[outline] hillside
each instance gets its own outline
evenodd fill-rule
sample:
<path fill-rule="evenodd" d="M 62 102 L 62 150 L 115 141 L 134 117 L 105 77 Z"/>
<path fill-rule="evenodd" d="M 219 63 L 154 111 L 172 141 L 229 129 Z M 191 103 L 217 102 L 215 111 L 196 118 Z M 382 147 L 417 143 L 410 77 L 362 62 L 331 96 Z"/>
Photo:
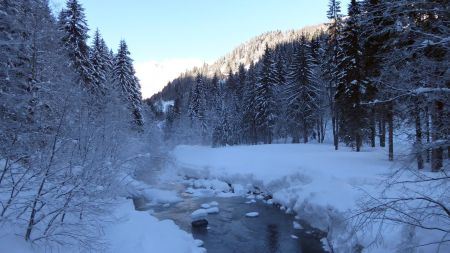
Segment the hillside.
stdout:
<path fill-rule="evenodd" d="M 243 43 L 226 55 L 220 58 L 211 64 L 206 64 L 200 68 L 193 68 L 180 75 L 179 79 L 183 79 L 193 77 L 199 73 L 211 78 L 215 73 L 222 78 L 228 75 L 230 71 L 234 73 L 238 72 L 239 65 L 242 64 L 248 68 L 251 62 L 258 62 L 263 55 L 266 44 L 271 48 L 275 48 L 278 44 L 287 43 L 297 40 L 302 34 L 307 34 L 311 35 L 318 32 L 326 30 L 326 24 L 316 24 L 318 25 L 307 26 L 297 30 L 280 31 L 280 30 L 267 32 L 253 38 Z M 148 101 L 152 101 L 153 104 L 160 99 L 164 100 L 168 100 L 172 99 L 170 92 L 175 87 L 171 87 L 171 83 L 176 83 L 177 79 L 170 83 L 160 92 L 152 96 Z"/>

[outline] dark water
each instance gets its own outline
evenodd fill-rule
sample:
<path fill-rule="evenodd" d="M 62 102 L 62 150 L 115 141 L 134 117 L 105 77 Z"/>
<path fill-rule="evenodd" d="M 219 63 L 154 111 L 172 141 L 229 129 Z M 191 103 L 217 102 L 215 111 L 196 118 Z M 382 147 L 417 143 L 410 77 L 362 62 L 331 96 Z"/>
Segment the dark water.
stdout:
<path fill-rule="evenodd" d="M 193 234 L 194 237 L 203 241 L 208 253 L 288 253 L 292 252 L 315 253 L 320 253 L 324 252 L 320 240 L 321 234 L 319 231 L 311 229 L 308 225 L 303 222 L 299 222 L 306 229 L 298 230 L 293 229 L 294 216 L 284 213 L 274 206 L 265 204 L 258 200 L 257 203 L 248 204 L 244 203 L 248 200 L 242 197 L 233 197 L 231 198 L 187 198 L 183 201 L 168 207 L 156 207 L 152 208 L 155 216 L 161 219 L 171 219 L 184 230 Z M 208 228 L 197 229 L 191 227 L 191 221 L 190 214 L 200 208 L 201 203 L 208 203 L 214 201 L 219 203 L 220 212 L 217 214 L 209 214 L 207 218 L 209 222 Z M 244 216 L 249 212 L 259 212 L 259 217 L 251 218 Z M 299 239 L 293 239 L 290 235 L 295 235 Z"/>

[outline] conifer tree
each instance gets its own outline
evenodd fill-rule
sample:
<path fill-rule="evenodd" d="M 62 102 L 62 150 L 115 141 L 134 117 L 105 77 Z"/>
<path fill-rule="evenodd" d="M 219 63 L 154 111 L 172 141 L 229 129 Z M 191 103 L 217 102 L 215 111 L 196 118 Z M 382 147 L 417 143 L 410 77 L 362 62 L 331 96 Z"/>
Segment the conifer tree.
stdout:
<path fill-rule="evenodd" d="M 337 121 L 339 116 L 336 108 L 334 99 L 336 90 L 338 83 L 337 77 L 338 70 L 340 45 L 339 43 L 343 24 L 342 23 L 342 16 L 341 12 L 340 1 L 336 0 L 329 0 L 329 9 L 327 12 L 327 16 L 330 21 L 328 25 L 328 44 L 326 62 L 327 60 L 327 67 L 325 70 L 326 77 L 329 83 L 328 88 L 328 96 L 329 100 L 332 123 L 333 137 L 333 141 L 336 151 L 338 148 L 339 143 L 338 136 L 338 126 Z"/>
<path fill-rule="evenodd" d="M 273 139 L 273 135 L 276 118 L 276 109 L 277 107 L 274 93 L 274 89 L 277 83 L 276 78 L 276 67 L 274 63 L 273 53 L 266 43 L 266 47 L 261 62 L 261 68 L 258 75 L 256 90 L 255 92 L 256 96 L 256 102 L 255 106 L 256 114 L 257 119 L 258 131 L 263 142 L 267 144 L 272 143 Z"/>
<path fill-rule="evenodd" d="M 107 81 L 110 74 L 112 68 L 109 51 L 104 40 L 103 39 L 98 29 L 97 29 L 94 35 L 93 41 L 90 53 L 90 60 L 92 64 L 93 68 L 93 74 L 95 82 L 95 85 L 103 94 L 107 88 Z"/>
<path fill-rule="evenodd" d="M 258 140 L 257 135 L 257 123 L 255 107 L 256 105 L 256 76 L 254 63 L 252 62 L 247 72 L 245 86 L 244 85 L 243 106 L 243 113 L 241 126 L 242 126 L 243 136 L 244 142 L 252 144 L 257 144 Z"/>
<path fill-rule="evenodd" d="M 314 114 L 318 107 L 318 91 L 312 79 L 312 60 L 309 46 L 304 34 L 296 45 L 291 64 L 289 68 L 287 79 L 288 85 L 286 89 L 287 100 L 289 101 L 288 108 L 289 127 L 294 143 L 299 143 L 300 133 L 301 131 L 305 143 L 308 142 L 308 138 L 311 134 L 313 130 L 315 122 Z"/>
<path fill-rule="evenodd" d="M 133 116 L 133 120 L 136 126 L 142 127 L 144 123 L 143 121 L 142 108 L 142 98 L 140 89 L 140 85 L 138 80 L 135 76 L 135 71 L 133 65 L 131 57 L 130 59 L 128 48 L 126 43 L 123 39 L 120 43 L 119 49 L 115 57 L 112 76 L 113 76 L 113 81 L 117 86 L 116 88 L 120 91 L 123 98 L 127 102 Z"/>
<path fill-rule="evenodd" d="M 359 18 L 360 12 L 359 5 L 356 0 L 352 0 L 350 4 L 348 14 L 349 16 L 343 30 L 340 42 L 341 46 L 340 57 L 340 61 L 338 67 L 340 71 L 338 75 L 338 85 L 335 98 L 336 102 L 336 106 L 340 116 L 338 121 L 340 138 L 347 144 L 355 148 L 359 152 L 363 141 L 364 129 L 367 125 L 366 119 L 367 115 L 361 103 L 362 97 L 365 90 L 365 85 L 362 71 L 361 58 L 360 37 L 360 27 Z"/>
<path fill-rule="evenodd" d="M 88 33 L 89 30 L 87 24 L 84 9 L 78 1 L 79 0 L 68 0 L 66 4 L 66 9 L 62 10 L 59 16 L 59 23 L 60 29 L 63 33 L 62 41 L 71 60 L 71 64 L 75 69 L 79 75 L 78 82 L 90 91 L 96 91 L 98 87 L 94 86 L 96 82 L 94 74 L 94 69 L 89 58 L 89 46 L 87 45 Z"/>

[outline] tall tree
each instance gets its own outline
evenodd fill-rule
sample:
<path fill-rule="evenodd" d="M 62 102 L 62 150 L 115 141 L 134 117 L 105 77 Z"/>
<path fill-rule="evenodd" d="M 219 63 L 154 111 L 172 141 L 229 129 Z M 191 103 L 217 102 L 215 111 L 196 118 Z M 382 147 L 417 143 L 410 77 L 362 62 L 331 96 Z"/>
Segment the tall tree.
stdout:
<path fill-rule="evenodd" d="M 340 39 L 343 25 L 341 12 L 340 1 L 336 0 L 329 0 L 329 8 L 327 12 L 327 18 L 331 21 L 328 25 L 328 36 L 327 61 L 326 76 L 329 83 L 328 88 L 328 95 L 330 107 L 331 116 L 332 120 L 333 140 L 334 146 L 337 151 L 339 144 L 338 135 L 338 131 L 339 131 L 337 122 L 339 116 L 336 108 L 334 99 L 336 91 L 338 84 L 338 71 L 340 44 Z"/>
<path fill-rule="evenodd" d="M 71 61 L 72 66 L 75 68 L 79 75 L 78 82 L 87 89 L 93 91 L 97 90 L 99 88 L 94 86 L 96 82 L 94 74 L 94 70 L 89 58 L 89 46 L 87 45 L 88 33 L 89 29 L 87 25 L 84 9 L 78 0 L 68 0 L 66 4 L 66 9 L 62 10 L 59 16 L 59 23 L 60 29 L 63 33 L 62 41 L 66 48 Z"/>
<path fill-rule="evenodd" d="M 305 35 L 304 34 L 296 45 L 291 64 L 289 68 L 287 79 L 288 85 L 287 90 L 288 109 L 289 127 L 294 143 L 298 143 L 301 131 L 304 142 L 308 142 L 308 138 L 311 134 L 314 128 L 315 120 L 314 114 L 318 108 L 318 95 L 319 91 L 312 79 L 312 60 L 309 46 Z"/>
<path fill-rule="evenodd" d="M 114 61 L 113 72 L 113 80 L 121 94 L 123 99 L 127 102 L 133 116 L 133 120 L 135 125 L 139 127 L 142 127 L 144 123 L 143 121 L 142 108 L 142 97 L 140 89 L 140 85 L 138 80 L 135 76 L 135 72 L 128 48 L 126 43 L 123 39 L 120 43 L 119 49 L 116 56 Z"/>
<path fill-rule="evenodd" d="M 94 35 L 93 41 L 90 53 L 90 60 L 92 64 L 93 68 L 93 74 L 95 82 L 95 86 L 98 88 L 101 93 L 104 93 L 107 88 L 107 84 L 106 83 L 110 74 L 112 67 L 109 52 L 109 50 L 98 29 L 97 29 Z"/>
<path fill-rule="evenodd" d="M 258 127 L 261 139 L 264 143 L 268 144 L 272 143 L 273 139 L 273 132 L 276 119 L 276 109 L 277 107 L 274 94 L 274 88 L 276 85 L 276 67 L 274 63 L 273 55 L 272 51 L 266 43 L 266 47 L 261 62 L 261 68 L 258 74 L 257 84 L 255 94 L 256 92 L 256 102 L 255 107 Z"/>
<path fill-rule="evenodd" d="M 340 41 L 342 47 L 339 65 L 340 72 L 338 76 L 338 85 L 335 98 L 337 109 L 340 115 L 338 123 L 339 127 L 339 136 L 344 142 L 356 148 L 356 151 L 360 151 L 363 141 L 364 129 L 367 125 L 366 119 L 367 115 L 365 109 L 361 104 L 363 93 L 365 89 L 365 85 L 362 71 L 360 41 L 360 27 L 359 18 L 360 12 L 359 5 L 356 0 L 352 0 L 349 7 L 348 16 L 342 33 L 342 37 Z"/>

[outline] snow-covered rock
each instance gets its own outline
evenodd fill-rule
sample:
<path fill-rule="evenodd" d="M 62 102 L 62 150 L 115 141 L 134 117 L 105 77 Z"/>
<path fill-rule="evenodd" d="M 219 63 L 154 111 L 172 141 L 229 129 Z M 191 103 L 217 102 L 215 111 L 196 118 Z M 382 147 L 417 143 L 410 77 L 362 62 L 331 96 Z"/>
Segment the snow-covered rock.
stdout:
<path fill-rule="evenodd" d="M 303 229 L 303 228 L 300 223 L 299 223 L 295 221 L 293 223 L 293 228 L 297 230 L 299 230 Z"/>
<path fill-rule="evenodd" d="M 211 206 L 217 206 L 220 204 L 216 201 L 213 201 L 208 204 Z"/>
<path fill-rule="evenodd" d="M 211 207 L 211 205 L 206 203 L 202 204 L 201 203 L 201 208 L 207 209 Z"/>
<path fill-rule="evenodd" d="M 206 209 L 199 209 L 195 210 L 195 211 L 191 213 L 191 219 L 195 221 L 196 220 L 198 220 L 203 219 L 207 217 L 208 213 Z"/>
<path fill-rule="evenodd" d="M 212 207 L 204 210 L 209 214 L 215 214 L 219 213 L 219 208 L 217 207 Z"/>
<path fill-rule="evenodd" d="M 259 213 L 257 212 L 249 212 L 248 214 L 247 212 L 245 216 L 248 217 L 258 217 L 259 215 Z"/>

